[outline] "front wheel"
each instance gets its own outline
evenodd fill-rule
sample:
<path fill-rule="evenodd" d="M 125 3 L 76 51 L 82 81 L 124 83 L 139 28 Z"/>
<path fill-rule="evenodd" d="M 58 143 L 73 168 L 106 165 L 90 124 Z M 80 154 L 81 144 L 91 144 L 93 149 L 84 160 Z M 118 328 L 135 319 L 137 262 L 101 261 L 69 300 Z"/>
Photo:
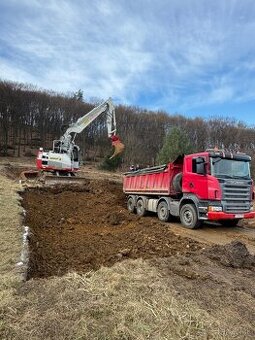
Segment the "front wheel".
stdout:
<path fill-rule="evenodd" d="M 202 222 L 198 220 L 198 216 L 196 208 L 194 204 L 186 204 L 182 206 L 180 212 L 180 219 L 183 226 L 190 229 L 195 229 L 200 227 L 201 223 Z"/>
<path fill-rule="evenodd" d="M 165 222 L 169 220 L 170 214 L 168 207 L 168 205 L 165 201 L 161 201 L 163 202 L 160 202 L 157 208 L 157 214 L 160 221 L 164 221 Z"/>

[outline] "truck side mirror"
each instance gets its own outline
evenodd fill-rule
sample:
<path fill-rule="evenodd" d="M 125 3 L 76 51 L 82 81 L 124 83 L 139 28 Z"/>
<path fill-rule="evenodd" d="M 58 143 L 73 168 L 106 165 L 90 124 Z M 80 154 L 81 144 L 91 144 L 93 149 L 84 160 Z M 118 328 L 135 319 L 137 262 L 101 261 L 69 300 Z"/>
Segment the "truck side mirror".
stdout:
<path fill-rule="evenodd" d="M 205 175 L 206 173 L 206 163 L 204 158 L 200 157 L 199 157 L 197 158 L 196 159 L 196 173 L 198 174 Z"/>

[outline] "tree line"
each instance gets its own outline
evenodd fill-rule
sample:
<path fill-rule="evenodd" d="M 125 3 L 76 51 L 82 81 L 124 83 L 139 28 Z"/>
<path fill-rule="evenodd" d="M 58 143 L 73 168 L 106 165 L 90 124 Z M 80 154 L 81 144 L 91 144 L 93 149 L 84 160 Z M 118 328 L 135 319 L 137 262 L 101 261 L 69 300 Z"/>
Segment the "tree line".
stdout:
<path fill-rule="evenodd" d="M 125 151 L 122 157 L 122 168 L 127 167 L 131 164 L 138 164 L 144 166 L 157 164 L 159 154 L 163 146 L 166 136 L 175 128 L 181 130 L 188 139 L 194 151 L 202 151 L 213 146 L 223 147 L 231 151 L 242 151 L 255 158 L 255 128 L 248 126 L 243 122 L 228 118 L 220 117 L 213 117 L 206 120 L 201 118 L 188 118 L 178 114 L 169 114 L 163 111 L 150 111 L 136 106 L 116 105 L 117 132 L 125 146 Z M 47 149 L 51 148 L 53 140 L 59 138 L 63 133 L 65 128 L 70 124 L 99 104 L 99 100 L 85 101 L 81 91 L 67 95 L 39 89 L 35 86 L 6 81 L 0 81 L 0 156 L 34 156 L 37 149 L 41 146 Z M 106 117 L 102 115 L 77 136 L 76 140 L 82 151 L 83 161 L 98 161 L 111 152 L 111 145 L 107 138 Z"/>

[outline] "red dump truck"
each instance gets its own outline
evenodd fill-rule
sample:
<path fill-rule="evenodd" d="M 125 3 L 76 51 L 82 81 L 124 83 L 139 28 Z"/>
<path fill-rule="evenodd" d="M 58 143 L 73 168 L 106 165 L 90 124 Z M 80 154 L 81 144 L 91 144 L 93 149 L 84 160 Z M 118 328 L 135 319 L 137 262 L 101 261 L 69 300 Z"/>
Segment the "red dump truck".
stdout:
<path fill-rule="evenodd" d="M 157 166 L 129 172 L 124 174 L 123 190 L 127 196 L 127 207 L 130 212 L 135 212 L 140 216 L 144 216 L 147 211 L 156 212 L 160 221 L 167 221 L 172 217 L 179 217 L 183 226 L 192 229 L 198 228 L 203 221 L 217 221 L 226 225 L 234 226 L 242 219 L 255 218 L 255 213 L 253 210 L 253 183 L 250 173 L 250 156 L 242 153 L 228 153 L 221 150 L 208 150 L 205 152 L 197 153 L 178 157 L 175 161 L 161 166 Z"/>

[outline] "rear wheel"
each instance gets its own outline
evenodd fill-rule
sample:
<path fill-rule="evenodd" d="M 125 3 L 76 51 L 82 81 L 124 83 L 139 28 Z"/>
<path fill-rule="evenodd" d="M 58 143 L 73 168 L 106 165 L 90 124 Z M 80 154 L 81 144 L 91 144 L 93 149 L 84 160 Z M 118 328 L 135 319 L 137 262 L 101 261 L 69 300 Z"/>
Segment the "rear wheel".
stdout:
<path fill-rule="evenodd" d="M 195 229 L 200 227 L 201 223 L 202 222 L 198 220 L 198 216 L 196 208 L 194 204 L 187 204 L 183 205 L 180 211 L 180 219 L 183 226 L 190 229 Z"/>
<path fill-rule="evenodd" d="M 163 202 L 160 202 L 157 208 L 157 213 L 159 220 L 163 221 L 165 222 L 169 220 L 170 214 L 169 210 L 168 205 L 165 201 L 161 201 Z"/>
<path fill-rule="evenodd" d="M 134 213 L 135 211 L 135 201 L 133 197 L 129 197 L 127 203 L 127 207 L 128 211 Z"/>
<path fill-rule="evenodd" d="M 142 199 L 138 199 L 136 207 L 138 217 L 139 216 L 145 216 L 146 212 L 144 201 Z"/>

